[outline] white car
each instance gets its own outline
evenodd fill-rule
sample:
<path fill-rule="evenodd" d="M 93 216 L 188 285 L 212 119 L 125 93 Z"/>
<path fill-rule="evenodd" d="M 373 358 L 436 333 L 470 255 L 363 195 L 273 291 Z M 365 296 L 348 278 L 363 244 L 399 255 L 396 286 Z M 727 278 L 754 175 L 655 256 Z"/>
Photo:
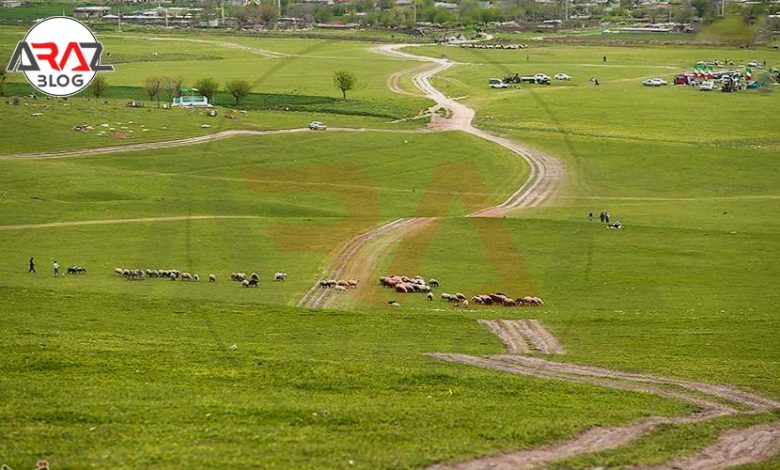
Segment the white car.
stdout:
<path fill-rule="evenodd" d="M 503 80 L 496 78 L 492 78 L 489 80 L 489 84 L 490 88 L 499 89 L 508 88 L 509 86 L 508 84 L 503 82 Z"/>
<path fill-rule="evenodd" d="M 543 73 L 538 73 L 534 75 L 534 79 L 539 83 L 548 82 L 550 81 L 550 77 Z"/>
<path fill-rule="evenodd" d="M 323 123 L 318 121 L 314 121 L 309 124 L 309 129 L 312 130 L 326 130 L 327 126 Z"/>
<path fill-rule="evenodd" d="M 557 80 L 571 80 L 571 76 L 567 74 L 563 73 L 556 73 L 553 78 Z"/>
<path fill-rule="evenodd" d="M 754 60 L 749 62 L 748 62 L 747 66 L 749 67 L 756 68 L 763 68 L 763 63 Z"/>
<path fill-rule="evenodd" d="M 668 85 L 668 82 L 660 78 L 653 78 L 643 81 L 643 85 L 648 86 L 661 86 Z"/>
<path fill-rule="evenodd" d="M 698 89 L 701 91 L 710 91 L 714 89 L 715 85 L 713 81 L 703 81 L 698 85 Z"/>

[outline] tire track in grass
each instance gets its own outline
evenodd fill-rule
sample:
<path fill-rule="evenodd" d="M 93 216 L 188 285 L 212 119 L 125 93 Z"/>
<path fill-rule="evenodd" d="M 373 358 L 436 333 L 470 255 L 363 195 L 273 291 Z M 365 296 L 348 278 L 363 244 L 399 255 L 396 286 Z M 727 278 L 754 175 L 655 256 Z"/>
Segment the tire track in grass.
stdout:
<path fill-rule="evenodd" d="M 697 411 L 687 416 L 667 417 L 649 417 L 626 425 L 593 427 L 569 439 L 527 450 L 503 453 L 462 462 L 441 463 L 430 466 L 428 470 L 517 470 L 541 468 L 553 462 L 581 455 L 618 448 L 652 432 L 662 425 L 679 425 L 697 423 L 724 416 L 757 414 L 780 409 L 780 403 L 735 387 L 636 373 L 629 373 L 601 367 L 579 365 L 520 355 L 533 349 L 539 352 L 547 351 L 558 354 L 563 352 L 561 345 L 538 320 L 479 320 L 506 344 L 508 354 L 477 357 L 450 353 L 435 353 L 428 355 L 434 359 L 492 369 L 509 373 L 651 394 L 697 406 Z M 716 442 L 693 454 L 674 458 L 662 465 L 643 467 L 649 470 L 693 469 L 698 470 L 722 469 L 768 459 L 780 452 L 780 420 L 775 422 L 738 429 L 730 429 L 722 432 Z"/>

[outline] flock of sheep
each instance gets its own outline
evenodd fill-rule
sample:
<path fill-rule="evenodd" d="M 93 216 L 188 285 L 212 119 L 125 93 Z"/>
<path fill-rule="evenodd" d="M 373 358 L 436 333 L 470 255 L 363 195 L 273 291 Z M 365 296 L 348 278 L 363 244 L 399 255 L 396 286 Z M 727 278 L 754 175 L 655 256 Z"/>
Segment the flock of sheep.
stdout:
<path fill-rule="evenodd" d="M 349 280 L 341 280 L 329 279 L 327 280 L 320 280 L 318 285 L 322 288 L 328 289 L 332 288 L 338 293 L 345 293 L 347 289 L 357 289 L 360 280 L 351 279 Z"/>
<path fill-rule="evenodd" d="M 175 269 L 135 269 L 115 268 L 115 274 L 129 280 L 138 280 L 146 278 L 161 278 L 166 279 L 196 282 L 200 281 L 200 277 L 198 273 L 193 274 Z M 258 287 L 260 279 L 258 273 L 252 273 L 248 276 L 244 273 L 231 273 L 230 279 L 241 283 L 243 287 Z M 274 274 L 274 281 L 285 281 L 288 273 L 280 272 Z M 208 281 L 213 283 L 217 281 L 217 276 L 214 274 L 208 274 Z"/>
<path fill-rule="evenodd" d="M 440 286 L 439 280 L 433 278 L 426 282 L 422 276 L 409 277 L 398 275 L 379 277 L 379 284 L 383 287 L 392 289 L 397 293 L 425 293 L 427 301 L 433 301 L 435 297 L 431 289 Z M 471 301 L 476 304 L 483 305 L 522 306 L 540 306 L 544 304 L 542 298 L 531 296 L 512 298 L 500 292 L 493 294 L 479 294 L 472 297 Z M 450 294 L 445 292 L 440 295 L 442 300 L 454 303 L 456 307 L 469 307 L 469 301 L 465 295 L 461 293 Z M 392 299 L 388 304 L 393 307 L 400 307 L 400 303 Z"/>

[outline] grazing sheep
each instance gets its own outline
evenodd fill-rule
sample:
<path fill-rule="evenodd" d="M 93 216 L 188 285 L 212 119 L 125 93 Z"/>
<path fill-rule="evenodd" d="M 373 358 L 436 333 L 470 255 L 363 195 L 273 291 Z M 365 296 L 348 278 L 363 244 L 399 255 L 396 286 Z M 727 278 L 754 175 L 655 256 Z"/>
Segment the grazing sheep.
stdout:
<path fill-rule="evenodd" d="M 469 304 L 468 300 L 464 299 L 460 301 L 456 303 L 455 303 L 454 307 L 459 308 L 457 307 L 468 308 Z"/>
<path fill-rule="evenodd" d="M 115 268 L 115 270 L 114 271 L 117 276 L 122 276 L 123 272 L 123 269 L 121 268 Z"/>
<path fill-rule="evenodd" d="M 437 279 L 433 278 L 429 280 L 428 283 L 431 287 L 439 287 L 439 282 Z"/>
<path fill-rule="evenodd" d="M 253 272 L 250 277 L 250 280 L 254 280 L 259 281 L 259 275 L 255 272 Z"/>
<path fill-rule="evenodd" d="M 199 275 L 197 274 L 193 274 L 192 278 L 194 282 L 195 280 L 197 283 L 200 279 Z"/>
<path fill-rule="evenodd" d="M 456 293 L 455 296 L 456 299 L 460 301 L 462 301 L 466 300 L 466 296 L 464 294 L 460 293 Z"/>
<path fill-rule="evenodd" d="M 258 287 L 259 283 L 259 279 L 257 279 L 251 278 L 253 279 L 245 280 L 245 282 L 249 283 L 245 286 L 248 287 Z"/>
<path fill-rule="evenodd" d="M 192 281 L 193 277 L 190 273 L 186 272 L 185 272 L 181 274 L 181 280 L 184 281 Z"/>
<path fill-rule="evenodd" d="M 352 288 L 357 288 L 360 281 L 358 280 L 351 279 L 347 281 L 349 287 Z"/>
<path fill-rule="evenodd" d="M 399 284 L 395 286 L 395 291 L 398 293 L 408 293 L 408 291 L 406 285 L 407 284 Z"/>
<path fill-rule="evenodd" d="M 274 281 L 285 281 L 287 277 L 287 273 L 283 272 L 276 272 L 274 276 Z"/>
<path fill-rule="evenodd" d="M 401 304 L 394 300 L 392 300 L 387 303 L 392 307 L 401 307 Z"/>
<path fill-rule="evenodd" d="M 67 269 L 67 274 L 86 274 L 86 268 L 85 268 L 81 266 L 73 266 L 68 268 Z"/>
<path fill-rule="evenodd" d="M 246 279 L 246 274 L 244 273 L 231 273 L 231 280 L 235 281 L 242 282 Z"/>
<path fill-rule="evenodd" d="M 448 301 L 452 301 L 454 298 L 454 296 L 448 293 L 442 293 L 440 296 L 442 300 Z"/>
<path fill-rule="evenodd" d="M 209 280 L 209 282 L 216 282 L 216 278 L 217 279 L 215 274 L 209 274 L 208 278 Z"/>
<path fill-rule="evenodd" d="M 338 293 L 345 293 L 347 288 L 341 285 L 337 285 L 336 287 L 335 285 L 335 291 Z"/>
<path fill-rule="evenodd" d="M 338 286 L 347 287 L 349 287 L 349 283 L 345 280 L 338 280 L 337 283 Z"/>
<path fill-rule="evenodd" d="M 428 293 L 426 296 L 427 301 L 432 301 L 434 300 L 434 296 L 433 293 L 429 292 Z"/>
<path fill-rule="evenodd" d="M 245 279 L 241 281 L 242 286 L 246 288 L 248 288 L 250 284 L 250 281 Z"/>
<path fill-rule="evenodd" d="M 319 282 L 319 286 L 322 288 L 329 288 L 329 284 L 327 280 L 320 280 Z"/>

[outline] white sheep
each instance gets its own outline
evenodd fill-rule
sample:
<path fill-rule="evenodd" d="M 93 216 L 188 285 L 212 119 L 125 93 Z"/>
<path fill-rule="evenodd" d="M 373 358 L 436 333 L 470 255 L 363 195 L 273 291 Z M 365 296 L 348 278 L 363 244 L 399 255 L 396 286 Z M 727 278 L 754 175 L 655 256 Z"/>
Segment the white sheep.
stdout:
<path fill-rule="evenodd" d="M 335 291 L 338 293 L 345 293 L 346 291 L 346 287 L 342 285 L 338 285 L 335 287 Z"/>
<path fill-rule="evenodd" d="M 193 280 L 197 282 L 201 279 L 200 278 L 198 274 L 196 273 L 197 274 L 193 274 Z"/>
<path fill-rule="evenodd" d="M 285 281 L 287 277 L 287 273 L 283 272 L 276 272 L 274 276 L 274 281 Z"/>
<path fill-rule="evenodd" d="M 209 282 L 216 282 L 216 278 L 217 279 L 215 274 L 209 274 L 208 278 L 209 280 Z"/>

